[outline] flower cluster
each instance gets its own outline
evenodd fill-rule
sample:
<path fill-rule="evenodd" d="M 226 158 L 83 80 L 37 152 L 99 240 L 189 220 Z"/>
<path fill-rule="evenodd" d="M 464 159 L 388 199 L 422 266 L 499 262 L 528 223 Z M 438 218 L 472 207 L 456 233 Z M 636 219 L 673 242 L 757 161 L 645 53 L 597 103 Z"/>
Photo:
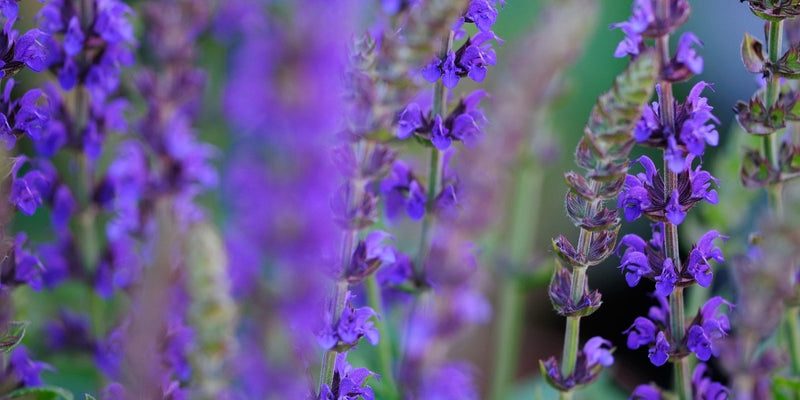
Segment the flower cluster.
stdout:
<path fill-rule="evenodd" d="M 432 143 L 439 150 L 447 150 L 453 141 L 461 141 L 468 147 L 474 147 L 483 137 L 483 127 L 487 122 L 485 115 L 477 106 L 485 95 L 485 91 L 477 90 L 459 102 L 457 106 L 443 119 L 441 115 L 430 116 L 431 112 L 423 113 L 418 103 L 411 103 L 398 115 L 398 122 L 397 137 L 404 140 L 413 134 Z"/>
<path fill-rule="evenodd" d="M 627 176 L 616 206 L 624 210 L 626 221 L 634 221 L 643 214 L 652 220 L 680 225 L 686 217 L 687 211 L 700 201 L 704 200 L 711 204 L 717 204 L 718 198 L 716 190 L 712 189 L 712 182 L 717 185 L 719 181 L 706 171 L 701 170 L 701 164 L 692 170 L 691 165 L 695 158 L 691 154 L 685 161 L 681 172 L 677 174 L 677 187 L 670 193 L 665 193 L 665 183 L 651 159 L 646 156 L 640 157 L 636 162 L 644 166 L 645 172 Z"/>
<path fill-rule="evenodd" d="M 346 361 L 347 351 L 338 354 L 335 362 L 335 366 L 333 382 L 331 386 L 327 384 L 322 385 L 316 400 L 330 400 L 363 398 L 365 400 L 374 400 L 375 396 L 371 388 L 365 384 L 372 377 L 380 378 L 366 368 L 354 368 Z"/>
<path fill-rule="evenodd" d="M 341 352 L 357 344 L 360 338 L 365 337 L 373 345 L 378 344 L 379 336 L 378 330 L 374 328 L 373 323 L 370 319 L 376 315 L 375 311 L 368 307 L 354 308 L 351 303 L 353 296 L 350 292 L 346 292 L 345 297 L 345 306 L 340 316 L 336 316 L 335 322 L 332 315 L 326 314 L 323 328 L 317 334 L 317 339 L 320 346 L 326 350 L 337 348 L 337 351 Z"/>
<path fill-rule="evenodd" d="M 688 257 L 680 263 L 681 271 L 676 270 L 673 260 L 666 256 L 663 243 L 664 235 L 664 223 L 653 223 L 651 241 L 646 241 L 637 235 L 633 234 L 626 235 L 621 239 L 617 252 L 625 246 L 621 259 L 621 264 L 618 268 L 625 274 L 626 281 L 630 287 L 636 286 L 643 277 L 655 281 L 656 295 L 665 297 L 672 293 L 676 286 L 685 287 L 695 283 L 707 288 L 711 282 L 713 275 L 709 262 L 713 260 L 719 263 L 724 262 L 724 258 L 720 249 L 714 246 L 714 240 L 720 238 L 725 240 L 726 237 L 713 230 L 704 234 L 690 252 Z"/>
<path fill-rule="evenodd" d="M 728 398 L 729 391 L 723 384 L 713 381 L 706 376 L 707 366 L 705 363 L 698 363 L 692 375 L 691 387 L 693 399 L 715 400 Z M 667 393 L 663 393 L 661 389 L 650 385 L 637 385 L 629 400 L 664 400 L 672 398 Z"/>
<path fill-rule="evenodd" d="M 468 77 L 476 82 L 482 82 L 485 78 L 488 66 L 496 65 L 496 57 L 495 52 L 491 47 L 491 40 L 499 40 L 492 32 L 480 32 L 474 36 L 469 37 L 457 51 L 450 50 L 444 59 L 433 59 L 422 71 L 422 76 L 428 81 L 432 83 L 441 78 L 445 87 L 451 89 L 456 87 L 461 78 Z M 494 13 L 498 12 L 492 8 Z"/>
<path fill-rule="evenodd" d="M 683 288 L 696 283 L 704 287 L 710 286 L 713 275 L 709 261 L 724 262 L 721 249 L 714 245 L 714 240 L 725 237 L 715 230 L 705 233 L 684 261 L 679 258 L 678 226 L 685 220 L 688 211 L 701 200 L 716 204 L 719 197 L 712 185 L 719 185 L 719 180 L 692 163 L 703 156 L 707 145 L 716 146 L 720 139 L 713 123 L 719 123 L 702 92 L 709 84 L 703 81 L 696 83 L 682 105 L 673 97 L 672 84 L 686 80 L 703 70 L 703 60 L 692 47 L 702 43 L 694 34 L 687 32 L 680 37 L 675 53 L 670 58 L 669 35 L 688 20 L 690 9 L 687 0 L 635 0 L 630 20 L 611 25 L 611 29 L 620 28 L 626 36 L 617 48 L 615 55 L 637 57 L 650 46 L 643 39 L 653 39 L 656 53 L 661 55 L 657 90 L 658 100 L 645 109 L 633 132 L 637 143 L 663 150 L 663 177 L 650 158 L 643 156 L 637 162 L 644 167 L 645 172 L 626 176 L 617 205 L 624 211 L 626 220 L 631 221 L 643 215 L 653 221 L 651 238 L 649 242 L 633 233 L 623 237 L 616 253 L 625 246 L 619 269 L 624 273 L 627 284 L 633 288 L 645 277 L 655 282 L 655 296 L 661 307 L 651 307 L 648 318 L 638 317 L 627 331 L 629 349 L 648 346 L 650 362 L 659 367 L 669 361 L 677 364 L 675 388 L 681 398 L 689 396 L 687 353 L 694 352 L 700 360 L 706 361 L 719 352 L 714 341 L 725 335 L 730 328 L 727 317 L 716 310 L 723 304 L 731 305 L 718 296 L 706 303 L 689 326 L 684 324 Z M 660 391 L 644 386 L 634 393 L 634 398 L 660 398 Z M 697 381 L 698 388 L 704 385 Z"/>
<path fill-rule="evenodd" d="M 59 83 L 64 90 L 70 90 L 83 83 L 97 103 L 102 103 L 119 87 L 121 67 L 131 65 L 133 57 L 129 47 L 134 43 L 133 26 L 130 19 L 134 11 L 123 2 L 116 0 L 91 1 L 91 11 L 79 6 L 72 0 L 51 0 L 42 9 L 37 17 L 42 31 L 50 35 L 46 44 L 48 51 L 46 66 L 56 73 Z M 59 43 L 57 36 L 62 38 Z"/>
<path fill-rule="evenodd" d="M 701 81 L 693 87 L 683 104 L 674 103 L 675 117 L 674 126 L 665 127 L 661 120 L 660 111 L 661 91 L 659 87 L 655 88 L 659 96 L 659 102 L 653 102 L 651 106 L 645 108 L 641 119 L 637 124 L 633 135 L 638 143 L 657 148 L 666 148 L 665 159 L 671 171 L 679 173 L 687 168 L 686 160 L 689 154 L 700 157 L 704 154 L 706 144 L 716 146 L 719 140 L 719 134 L 710 122 L 719 123 L 718 119 L 711 113 L 712 107 L 707 104 L 707 98 L 699 96 L 703 90 L 711 85 Z"/>
<path fill-rule="evenodd" d="M 708 361 L 712 355 L 719 356 L 719 341 L 730 332 L 730 324 L 726 315 L 722 314 L 720 307 L 724 305 L 730 308 L 732 305 L 720 297 L 714 297 L 708 300 L 698 312 L 696 316 L 680 335 L 682 339 L 680 343 L 676 342 L 676 332 L 671 332 L 670 323 L 670 308 L 665 297 L 657 296 L 659 306 L 650 307 L 647 318 L 637 317 L 633 324 L 624 332 L 627 336 L 627 346 L 631 349 L 637 349 L 643 346 L 649 346 L 649 359 L 655 366 L 661 366 L 671 357 L 682 357 L 687 350 L 696 354 L 697 358 L 703 361 Z"/>
<path fill-rule="evenodd" d="M 570 269 L 558 267 L 554 272 L 549 291 L 551 302 L 555 310 L 568 318 L 562 372 L 554 357 L 540 362 L 542 373 L 551 385 L 561 391 L 568 392 L 576 387 L 591 383 L 598 377 L 601 370 L 613 362 L 610 354 L 596 353 L 605 339 L 596 338 L 587 342 L 582 353 L 577 349 L 578 331 L 574 327 L 581 317 L 592 314 L 601 305 L 601 295 L 596 291 L 589 293 L 586 272 L 589 267 L 600 263 L 612 253 L 618 230 L 619 219 L 617 210 L 605 208 L 605 202 L 619 194 L 626 176 L 629 153 L 633 139 L 629 133 L 641 114 L 641 108 L 651 95 L 655 69 L 653 68 L 654 58 L 650 52 L 633 61 L 624 72 L 617 77 L 611 90 L 599 97 L 586 126 L 584 136 L 578 145 L 575 154 L 578 165 L 587 171 L 584 175 L 570 171 L 564 174 L 569 189 L 564 202 L 568 216 L 580 230 L 577 247 L 562 235 L 552 241 L 555 252 Z M 618 89 L 623 86 L 627 89 L 623 92 Z"/>
<path fill-rule="evenodd" d="M 591 383 L 598 379 L 603 368 L 613 365 L 614 359 L 612 353 L 611 342 L 597 336 L 589 339 L 585 344 L 583 348 L 578 352 L 575 370 L 572 374 L 566 377 L 563 376 L 557 360 L 553 357 L 540 362 L 540 367 L 544 376 L 551 385 L 562 391 L 569 391 L 577 386 L 583 386 Z"/>

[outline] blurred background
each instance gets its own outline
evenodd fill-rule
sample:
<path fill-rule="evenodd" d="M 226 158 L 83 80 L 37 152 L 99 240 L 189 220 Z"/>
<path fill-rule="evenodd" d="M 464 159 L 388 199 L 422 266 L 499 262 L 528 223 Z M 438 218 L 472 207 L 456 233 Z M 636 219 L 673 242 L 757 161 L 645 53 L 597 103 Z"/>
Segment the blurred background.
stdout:
<path fill-rule="evenodd" d="M 474 149 L 464 149 L 462 157 L 484 165 L 503 159 L 482 159 L 482 154 L 508 155 L 508 162 L 469 172 L 481 177 L 487 174 L 505 187 L 513 179 L 515 154 L 502 147 L 522 143 L 534 157 L 538 188 L 528 196 L 535 240 L 525 245 L 525 268 L 513 272 L 522 277 L 519 289 L 522 307 L 515 310 L 514 318 L 521 328 L 518 340 L 518 364 L 512 375 L 515 383 L 508 398 L 529 398 L 537 392 L 550 399 L 555 395 L 541 382 L 538 361 L 553 355 L 560 356 L 565 322 L 552 309 L 546 292 L 553 266 L 550 240 L 561 234 L 574 239 L 578 233 L 563 211 L 564 183 L 562 173 L 575 168 L 572 155 L 596 98 L 609 88 L 614 77 L 627 65 L 627 60 L 613 58 L 613 52 L 623 35 L 619 30 L 609 30 L 609 25 L 629 18 L 630 1 L 596 1 L 595 6 L 559 12 L 558 1 L 509 0 L 498 16 L 494 32 L 505 41 L 497 50 L 497 65 L 480 86 L 490 94 L 486 115 L 490 122 L 485 143 Z M 732 109 L 737 100 L 749 98 L 757 86 L 757 78 L 745 70 L 738 54 L 744 31 L 761 38 L 763 27 L 744 5 L 730 0 L 692 1 L 692 14 L 684 29 L 695 33 L 703 42 L 704 72 L 692 81 L 676 85 L 676 98 L 682 99 L 697 79 L 712 83 L 714 90 L 705 92 L 719 119 L 720 146 L 706 153 L 705 166 L 721 180 L 721 194 L 728 188 L 738 191 L 741 185 L 736 177 L 743 136 L 736 126 Z M 607 263 L 589 269 L 589 284 L 602 293 L 604 302 L 599 311 L 582 321 L 581 336 L 583 340 L 599 334 L 615 343 L 617 362 L 585 399 L 625 398 L 635 386 L 652 380 L 668 387 L 670 367 L 655 368 L 648 362 L 646 350 L 631 351 L 625 348 L 623 332 L 637 316 L 644 315 L 653 302 L 648 295 L 653 286 L 627 287 L 617 267 L 619 259 L 612 256 Z M 44 372 L 45 381 L 77 392 L 96 392 L 100 379 L 89 356 L 58 353 L 48 354 L 41 328 L 63 303 L 83 303 L 75 298 L 86 295 L 68 284 L 43 297 L 23 288 L 14 294 L 20 312 L 33 322 L 26 342 L 42 360 L 55 366 L 57 373 Z M 216 164 L 222 172 L 232 161 L 230 129 L 221 116 L 221 99 L 230 60 L 226 47 L 205 35 L 197 42 L 199 65 L 209 71 L 202 112 L 196 126 L 201 138 L 219 148 Z M 487 398 L 493 373 L 492 350 L 497 340 L 498 315 L 495 311 L 492 321 L 463 334 L 452 351 L 454 357 L 467 357 L 478 369 L 478 383 Z M 502 221 L 496 221 L 477 241 L 482 253 L 478 263 L 486 278 L 482 285 L 496 311 L 508 287 L 503 285 L 505 251 L 501 232 Z M 736 224 L 704 205 L 681 227 L 685 245 L 699 238 L 701 225 Z M 204 194 L 201 200 L 217 226 L 225 230 L 229 213 L 226 194 L 219 191 Z M 17 218 L 14 229 L 28 232 L 34 241 L 45 241 L 49 237 L 47 216 L 39 214 L 32 218 Z M 645 222 L 624 223 L 620 235 L 649 229 Z M 38 76 L 27 71 L 18 78 L 23 86 L 36 87 Z M 726 294 L 724 270 L 718 273 L 712 292 Z M 722 232 L 734 236 L 725 248 L 734 249 L 743 243 L 744 233 Z M 40 4 L 31 1 L 22 3 L 23 15 L 35 15 Z M 461 85 L 456 91 L 464 93 L 477 86 Z M 146 1 L 129 1 L 137 11 Z M 756 194 L 752 201 L 764 205 L 764 197 Z M 691 292 L 690 297 L 702 298 L 710 294 Z M 495 193 L 497 203 L 504 203 L 503 193 Z M 142 24 L 138 24 L 136 37 L 141 37 Z M 519 102 L 534 107 L 526 111 Z M 32 25 L 30 17 L 20 23 Z M 642 153 L 639 147 L 631 159 Z M 147 48 L 137 49 L 146 56 Z M 509 141 L 511 133 L 520 136 Z"/>

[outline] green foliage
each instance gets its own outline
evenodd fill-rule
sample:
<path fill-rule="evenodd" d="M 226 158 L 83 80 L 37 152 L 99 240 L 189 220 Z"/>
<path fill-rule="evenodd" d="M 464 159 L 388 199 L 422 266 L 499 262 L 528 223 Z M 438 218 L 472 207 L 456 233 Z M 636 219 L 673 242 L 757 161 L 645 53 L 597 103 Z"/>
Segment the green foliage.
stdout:
<path fill-rule="evenodd" d="M 60 400 L 73 400 L 73 394 L 59 387 L 51 386 L 45 386 L 43 387 L 31 387 L 18 389 L 2 397 L 3 400 Z"/>
<path fill-rule="evenodd" d="M 0 350 L 7 353 L 14 349 L 18 345 L 19 345 L 25 335 L 27 327 L 30 323 L 27 321 L 12 321 L 7 325 L 7 330 L 0 335 Z"/>

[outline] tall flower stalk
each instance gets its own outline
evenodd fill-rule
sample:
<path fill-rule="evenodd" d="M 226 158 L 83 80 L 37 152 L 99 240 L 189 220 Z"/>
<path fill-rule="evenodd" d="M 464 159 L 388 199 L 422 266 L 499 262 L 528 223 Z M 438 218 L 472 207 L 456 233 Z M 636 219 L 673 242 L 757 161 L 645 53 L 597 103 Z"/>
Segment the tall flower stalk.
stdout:
<path fill-rule="evenodd" d="M 673 391 L 681 400 L 715 395 L 726 390 L 716 385 L 703 385 L 704 363 L 691 374 L 688 355 L 692 351 L 704 362 L 719 352 L 716 342 L 730 330 L 730 325 L 721 307 L 731 305 L 718 296 L 710 299 L 698 312 L 694 319 L 687 325 L 683 289 L 696 283 L 704 287 L 711 285 L 712 274 L 710 261 L 723 262 L 722 252 L 713 243 L 717 238 L 726 238 L 713 230 L 703 235 L 685 260 L 681 258 L 677 228 L 684 220 L 689 209 L 702 200 L 716 205 L 718 197 L 711 185 L 719 181 L 693 162 L 703 155 L 706 145 L 718 145 L 718 135 L 712 123 L 717 121 L 701 92 L 710 84 L 701 81 L 694 86 L 683 104 L 679 104 L 673 96 L 672 85 L 685 80 L 702 71 L 703 61 L 691 46 L 702 44 L 694 34 L 687 32 L 680 37 L 674 56 L 669 49 L 669 36 L 689 18 L 690 8 L 686 0 L 639 0 L 634 3 L 631 19 L 611 26 L 622 30 L 627 36 L 618 46 L 616 55 L 636 57 L 646 48 L 645 38 L 653 39 L 658 61 L 658 101 L 646 109 L 636 127 L 635 138 L 642 145 L 663 149 L 663 175 L 659 174 L 654 162 L 644 155 L 638 161 L 646 172 L 628 176 L 618 203 L 629 222 L 643 215 L 652 220 L 653 237 L 649 242 L 633 234 L 624 236 L 619 247 L 626 247 L 620 265 L 629 286 L 636 286 L 642 277 L 655 281 L 655 296 L 661 306 L 651 308 L 647 318 L 639 317 L 627 331 L 628 347 L 633 349 L 648 345 L 650 362 L 659 367 L 668 361 L 673 362 Z M 635 397 L 653 389 L 642 386 L 634 393 Z"/>
<path fill-rule="evenodd" d="M 540 362 L 542 372 L 547 381 L 559 391 L 561 399 L 570 399 L 575 388 L 589 384 L 598 378 L 601 371 L 613 363 L 609 341 L 597 336 L 586 342 L 583 348 L 579 350 L 579 331 L 581 318 L 594 312 L 601 304 L 601 296 L 597 291 L 589 292 L 585 273 L 589 267 L 600 263 L 613 252 L 616 241 L 619 219 L 616 210 L 605 208 L 605 202 L 617 196 L 622 188 L 628 167 L 628 154 L 633 144 L 633 130 L 645 103 L 650 98 L 656 70 L 654 54 L 643 51 L 615 81 L 612 89 L 598 98 L 575 153 L 576 163 L 587 172 L 583 175 L 573 172 L 566 173 L 565 178 L 569 188 L 565 203 L 569 217 L 580 230 L 577 245 L 573 245 L 564 235 L 553 240 L 553 247 L 560 260 L 568 266 L 557 266 L 550 284 L 550 299 L 556 311 L 567 318 L 563 352 L 560 367 L 555 357 Z"/>
<path fill-rule="evenodd" d="M 404 397 L 418 398 L 441 396 L 448 398 L 474 398 L 478 392 L 472 380 L 472 368 L 463 362 L 447 360 L 445 343 L 470 323 L 485 322 L 489 315 L 489 307 L 481 295 L 475 292 L 476 261 L 472 246 L 466 242 L 464 225 L 471 219 L 462 217 L 474 211 L 470 207 L 469 178 L 460 176 L 456 169 L 458 157 L 458 141 L 470 148 L 480 144 L 487 121 L 479 105 L 486 94 L 480 89 L 453 102 L 451 91 L 456 88 L 463 77 L 482 83 L 489 69 L 496 61 L 492 41 L 500 42 L 491 30 L 498 13 L 498 3 L 494 1 L 474 0 L 469 2 L 449 1 L 422 3 L 409 9 L 411 17 L 416 13 L 439 16 L 441 29 L 436 38 L 435 55 L 428 54 L 414 72 L 417 78 L 423 78 L 434 85 L 421 88 L 419 94 L 396 114 L 396 137 L 403 140 L 414 138 L 427 157 L 427 182 L 420 178 L 404 160 L 395 161 L 389 176 L 381 182 L 388 220 L 395 223 L 401 213 L 421 222 L 419 240 L 409 256 L 404 255 L 378 273 L 388 297 L 398 298 L 397 289 L 404 288 L 416 292 L 409 300 L 410 304 L 394 303 L 403 308 L 406 329 L 401 343 L 398 379 Z M 464 24 L 474 24 L 478 32 L 468 37 Z M 436 384 L 446 377 L 450 377 L 448 385 Z"/>
<path fill-rule="evenodd" d="M 4 397 L 19 397 L 30 391 L 39 391 L 44 395 L 53 396 L 63 394 L 62 390 L 54 387 L 43 388 L 42 372 L 55 370 L 52 366 L 32 359 L 30 351 L 22 343 L 30 322 L 17 320 L 12 294 L 18 288 L 26 286 L 36 292 L 42 291 L 44 285 L 43 274 L 45 267 L 36 253 L 31 251 L 27 234 L 23 231 L 12 233 L 10 227 L 15 216 L 33 216 L 54 193 L 54 181 L 52 164 L 12 152 L 20 150 L 18 143 L 30 143 L 36 146 L 43 142 L 50 118 L 47 95 L 39 88 L 30 89 L 20 96 L 12 92 L 16 83 L 12 77 L 24 70 L 39 72 L 45 71 L 47 54 L 43 43 L 47 36 L 38 29 L 32 29 L 22 34 L 14 28 L 19 14 L 18 6 L 14 3 L 0 7 L 0 21 L 4 26 L 0 36 L 4 44 L 3 63 L 0 67 L 0 81 L 4 93 L 0 100 L 0 142 L 4 146 L 0 152 L 0 250 L 0 326 L 0 361 L 2 368 L 0 375 L 0 391 Z"/>

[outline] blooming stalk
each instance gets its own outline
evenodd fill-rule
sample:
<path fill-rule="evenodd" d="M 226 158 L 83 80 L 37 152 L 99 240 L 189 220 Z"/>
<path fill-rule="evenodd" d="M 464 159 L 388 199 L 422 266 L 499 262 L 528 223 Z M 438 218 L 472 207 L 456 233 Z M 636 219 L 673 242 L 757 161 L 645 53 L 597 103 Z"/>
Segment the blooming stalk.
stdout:
<path fill-rule="evenodd" d="M 619 221 L 617 211 L 605 208 L 605 201 L 616 196 L 622 188 L 628 166 L 627 155 L 633 143 L 633 128 L 651 94 L 655 70 L 653 54 L 647 52 L 638 57 L 615 81 L 612 89 L 598 98 L 575 154 L 578 165 L 587 171 L 585 176 L 570 171 L 564 175 L 569 188 L 566 198 L 567 215 L 580 230 L 577 246 L 572 245 L 564 235 L 553 240 L 553 247 L 559 257 L 570 268 L 556 267 L 550 286 L 550 296 L 553 306 L 558 313 L 567 317 L 563 354 L 560 369 L 554 357 L 540 362 L 541 370 L 548 382 L 560 391 L 560 398 L 571 398 L 573 388 L 591 383 L 597 379 L 602 368 L 610 365 L 613 360 L 607 348 L 600 346 L 609 342 L 595 337 L 585 345 L 583 351 L 578 350 L 580 318 L 594 312 L 601 305 L 600 294 L 596 291 L 589 293 L 585 270 L 607 258 L 614 249 Z"/>
<path fill-rule="evenodd" d="M 646 172 L 627 176 L 618 205 L 625 210 L 626 219 L 630 221 L 644 215 L 654 221 L 652 239 L 648 242 L 635 235 L 625 235 L 619 247 L 627 246 L 623 255 L 621 267 L 630 286 L 636 286 L 643 276 L 655 281 L 655 296 L 661 305 L 660 309 L 651 309 L 648 319 L 639 317 L 627 331 L 629 349 L 648 344 L 650 360 L 655 365 L 673 362 L 673 390 L 680 399 L 694 398 L 689 362 L 686 356 L 689 350 L 705 361 L 718 354 L 714 342 L 727 334 L 730 327 L 724 315 L 716 316 L 719 305 L 728 303 L 717 297 L 710 299 L 690 325 L 686 325 L 683 289 L 695 283 L 707 288 L 710 284 L 712 276 L 710 260 L 723 262 L 722 252 L 712 244 L 716 238 L 726 238 L 715 231 L 707 232 L 693 248 L 687 260 L 681 260 L 677 227 L 684 221 L 688 210 L 701 200 L 716 204 L 718 200 L 716 192 L 711 185 L 719 182 L 700 166 L 694 167 L 694 161 L 703 155 L 706 145 L 718 145 L 718 134 L 711 123 L 718 122 L 701 93 L 709 84 L 698 82 L 682 105 L 673 96 L 672 85 L 702 71 L 703 61 L 691 46 L 703 44 L 694 34 L 687 32 L 680 37 L 674 56 L 669 50 L 670 35 L 689 18 L 690 8 L 686 0 L 636 0 L 633 6 L 633 15 L 629 20 L 616 24 L 611 28 L 621 28 L 626 37 L 617 48 L 617 56 L 629 55 L 634 58 L 647 47 L 643 38 L 652 38 L 659 60 L 658 99 L 637 124 L 635 135 L 637 143 L 663 149 L 663 176 L 659 174 L 653 161 L 644 156 L 638 160 Z"/>

